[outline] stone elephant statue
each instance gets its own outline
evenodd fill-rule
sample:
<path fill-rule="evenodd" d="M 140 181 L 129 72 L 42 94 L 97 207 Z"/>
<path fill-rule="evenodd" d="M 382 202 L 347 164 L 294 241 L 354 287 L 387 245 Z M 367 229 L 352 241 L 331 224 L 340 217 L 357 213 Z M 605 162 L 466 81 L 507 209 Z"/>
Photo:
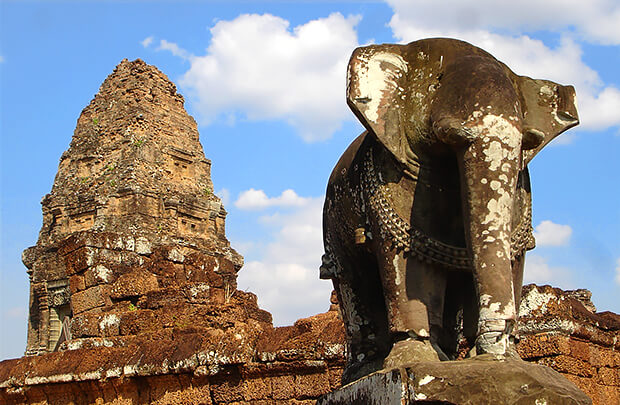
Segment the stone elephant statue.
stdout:
<path fill-rule="evenodd" d="M 527 165 L 536 153 L 560 133 L 578 124 L 574 87 L 518 75 L 482 49 L 462 41 L 438 38 L 417 41 L 406 45 L 373 45 L 355 49 L 348 66 L 347 103 L 366 129 L 344 153 L 330 176 L 324 207 L 324 254 L 319 277 L 333 280 L 345 324 L 348 343 L 348 362 L 342 381 L 349 382 L 378 369 L 398 366 L 407 362 L 454 359 L 472 347 L 471 355 L 489 354 L 485 359 L 511 355 L 522 282 L 525 251 L 534 247 L 531 220 L 531 196 Z"/>

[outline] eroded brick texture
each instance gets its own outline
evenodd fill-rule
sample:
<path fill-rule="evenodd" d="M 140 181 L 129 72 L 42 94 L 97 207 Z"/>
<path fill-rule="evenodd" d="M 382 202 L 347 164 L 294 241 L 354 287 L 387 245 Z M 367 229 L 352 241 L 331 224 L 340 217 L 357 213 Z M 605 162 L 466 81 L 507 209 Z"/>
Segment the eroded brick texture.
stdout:
<path fill-rule="evenodd" d="M 592 399 L 594 404 L 613 404 L 620 403 L 620 316 L 610 312 L 594 312 L 595 308 L 590 299 L 591 294 L 587 290 L 565 291 L 548 286 L 529 285 L 524 287 L 520 313 L 520 328 L 521 340 L 518 346 L 518 352 L 524 360 L 548 366 L 559 372 L 576 385 Z"/>

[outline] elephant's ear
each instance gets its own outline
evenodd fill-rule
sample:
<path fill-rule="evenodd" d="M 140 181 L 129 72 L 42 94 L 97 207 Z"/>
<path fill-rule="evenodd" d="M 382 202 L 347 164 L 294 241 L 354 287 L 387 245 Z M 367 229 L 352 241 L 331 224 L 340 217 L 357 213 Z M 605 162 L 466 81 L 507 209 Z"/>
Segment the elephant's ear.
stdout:
<path fill-rule="evenodd" d="M 355 49 L 349 62 L 347 81 L 347 102 L 354 113 L 370 133 L 374 134 L 383 145 L 401 162 L 405 163 L 409 145 L 406 138 L 403 134 L 400 119 L 400 112 L 405 106 L 405 97 L 403 87 L 400 83 L 406 80 L 409 65 L 400 52 L 400 45 L 374 45 Z"/>
<path fill-rule="evenodd" d="M 522 99 L 524 146 L 525 149 L 523 153 L 523 163 L 526 164 L 547 144 L 557 136 L 566 130 L 578 125 L 579 121 L 577 111 L 575 89 L 571 86 L 562 86 L 550 81 L 542 80 L 536 80 L 523 76 L 518 76 L 518 82 Z"/>

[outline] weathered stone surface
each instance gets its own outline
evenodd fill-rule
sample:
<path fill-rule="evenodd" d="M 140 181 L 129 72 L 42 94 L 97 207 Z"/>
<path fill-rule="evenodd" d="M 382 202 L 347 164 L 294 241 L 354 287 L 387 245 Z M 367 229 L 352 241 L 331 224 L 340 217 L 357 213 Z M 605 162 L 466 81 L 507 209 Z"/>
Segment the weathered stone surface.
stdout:
<path fill-rule="evenodd" d="M 121 320 L 124 312 L 142 307 L 151 308 L 186 302 L 201 305 L 227 301 L 236 292 L 236 273 L 242 265 L 242 258 L 231 247 L 225 235 L 224 224 L 226 213 L 219 198 L 214 195 L 210 175 L 210 162 L 204 156 L 195 121 L 185 112 L 183 97 L 176 92 L 176 87 L 163 73 L 139 60 L 131 62 L 124 59 L 104 82 L 92 101 L 81 113 L 69 149 L 62 155 L 52 191 L 42 199 L 43 221 L 37 245 L 24 251 L 23 257 L 31 282 L 30 314 L 26 354 L 38 354 L 56 350 L 65 318 L 71 319 L 86 312 L 94 312 Z M 81 317 L 71 329 L 81 338 L 89 336 L 109 336 L 140 329 L 114 326 L 94 328 L 94 318 Z M 257 313 L 258 309 L 255 301 L 247 311 Z M 153 329 L 152 320 L 161 321 L 162 317 L 150 318 L 149 329 Z M 165 302 L 154 303 L 156 297 L 165 298 Z"/>
<path fill-rule="evenodd" d="M 502 361 L 473 359 L 464 361 L 428 362 L 411 364 L 403 368 L 374 373 L 324 396 L 317 401 L 317 405 L 359 404 L 396 405 L 422 403 L 434 403 L 462 405 L 503 404 L 555 404 L 559 405 L 578 404 L 592 404 L 591 399 L 570 382 L 552 369 L 518 360 Z"/>

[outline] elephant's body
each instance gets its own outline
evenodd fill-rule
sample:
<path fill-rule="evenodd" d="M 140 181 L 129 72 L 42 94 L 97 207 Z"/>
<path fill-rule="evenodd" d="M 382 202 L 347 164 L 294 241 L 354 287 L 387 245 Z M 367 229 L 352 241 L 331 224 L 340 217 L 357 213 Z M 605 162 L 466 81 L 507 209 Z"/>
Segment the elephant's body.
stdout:
<path fill-rule="evenodd" d="M 354 141 L 337 164 L 329 180 L 324 209 L 324 233 L 325 251 L 320 277 L 333 279 L 345 322 L 348 341 L 348 364 L 342 381 L 347 382 L 378 369 L 417 359 L 456 358 L 461 343 L 474 343 L 483 351 L 504 353 L 515 321 L 521 286 L 525 250 L 534 246 L 531 225 L 531 202 L 527 161 L 555 135 L 576 123 L 574 102 L 563 100 L 570 91 L 552 83 L 519 76 L 484 51 L 467 43 L 446 39 L 430 39 L 403 45 L 382 45 L 356 49 L 350 61 L 347 94 L 349 105 L 368 130 Z M 556 120 L 549 123 L 540 111 L 544 106 Z"/>
<path fill-rule="evenodd" d="M 458 355 L 459 345 L 468 342 L 470 346 L 475 338 L 477 318 L 472 271 L 472 262 L 466 246 L 459 177 L 454 154 L 447 154 L 424 162 L 420 160 L 417 175 L 399 170 L 392 154 L 367 131 L 356 139 L 342 156 L 330 176 L 324 208 L 324 236 L 326 251 L 320 277 L 333 279 L 347 330 L 349 345 L 347 370 L 344 377 L 347 382 L 380 368 L 391 347 L 390 335 L 397 331 L 398 326 L 390 324 L 378 256 L 385 257 L 388 252 L 403 251 L 415 267 L 424 266 L 431 268 L 432 280 L 416 280 L 419 288 L 433 294 L 434 302 L 424 302 L 425 306 L 443 308 L 442 313 L 426 314 L 413 322 L 426 325 L 430 332 L 431 322 L 442 350 L 452 359 Z M 513 263 L 517 275 L 522 273 L 524 251 L 534 246 L 531 223 L 531 199 L 527 169 L 521 171 L 514 211 L 513 227 L 516 231 L 512 239 Z M 420 297 L 409 297 L 425 301 L 423 291 Z"/>

